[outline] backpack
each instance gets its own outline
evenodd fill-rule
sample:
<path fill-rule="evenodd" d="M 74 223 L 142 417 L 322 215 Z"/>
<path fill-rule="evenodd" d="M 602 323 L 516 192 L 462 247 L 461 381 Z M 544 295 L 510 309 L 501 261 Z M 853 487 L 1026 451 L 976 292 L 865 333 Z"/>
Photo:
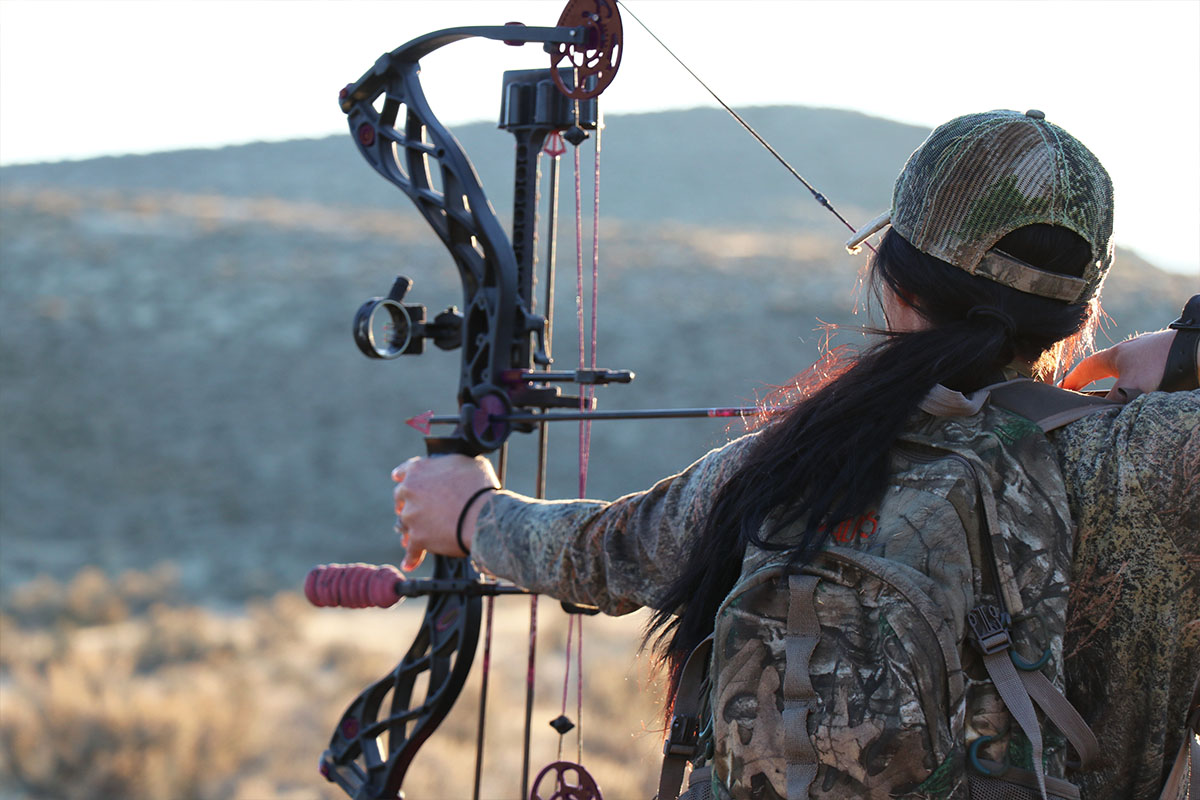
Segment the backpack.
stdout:
<path fill-rule="evenodd" d="M 658 800 L 674 799 L 687 759 L 712 767 L 711 785 L 690 788 L 688 796 L 764 800 L 779 798 L 1077 799 L 1079 791 L 1064 778 L 1070 748 L 1085 766 L 1099 752 L 1094 736 L 1063 695 L 1063 648 L 1073 533 L 1065 486 L 1045 432 L 1112 404 L 1021 378 L 966 397 L 939 387 L 921 407 L 928 412 L 891 449 L 891 483 L 878 507 L 834 527 L 825 548 L 804 565 L 789 565 L 786 552 L 747 548 L 740 578 L 717 612 L 713 637 L 690 660 L 682 675 Z M 684 692 L 695 687 L 708 664 L 708 711 Z M 773 541 L 786 542 L 801 531 L 784 528 Z"/>

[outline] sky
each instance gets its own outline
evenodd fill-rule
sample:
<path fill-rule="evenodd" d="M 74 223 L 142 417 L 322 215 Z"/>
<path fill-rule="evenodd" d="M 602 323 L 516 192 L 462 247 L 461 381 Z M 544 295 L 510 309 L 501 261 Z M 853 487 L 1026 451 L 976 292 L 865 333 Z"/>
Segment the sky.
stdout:
<path fill-rule="evenodd" d="M 962 113 L 998 108 L 1039 109 L 1090 147 L 1112 173 L 1117 197 L 1116 239 L 1162 267 L 1200 275 L 1200 0 L 791 0 L 631 0 L 624 15 L 625 49 L 618 77 L 600 99 L 605 114 L 634 113 L 716 104 L 637 24 L 628 11 L 638 16 L 726 101 L 753 121 L 755 105 L 786 104 L 844 108 L 930 128 Z M 378 55 L 433 29 L 519 20 L 531 25 L 554 25 L 564 4 L 554 0 L 0 0 L 0 165 L 320 136 L 346 131 L 335 93 L 367 70 Z M 490 41 L 464 41 L 447 47 L 422 61 L 422 78 L 435 113 L 447 124 L 496 119 L 502 70 L 541 66 L 546 57 L 533 45 L 515 49 Z M 775 143 L 803 174 L 807 155 Z M 745 158 L 767 157 L 748 144 Z M 836 185 L 821 189 L 837 204 Z"/>

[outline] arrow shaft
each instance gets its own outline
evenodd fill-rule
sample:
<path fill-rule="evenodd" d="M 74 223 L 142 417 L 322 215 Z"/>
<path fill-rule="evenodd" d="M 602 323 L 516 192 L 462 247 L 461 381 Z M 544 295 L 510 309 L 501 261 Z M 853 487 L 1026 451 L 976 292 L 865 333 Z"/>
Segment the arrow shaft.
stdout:
<path fill-rule="evenodd" d="M 497 422 L 524 423 L 540 423 L 558 421 L 580 421 L 630 419 L 713 418 L 723 418 L 757 416 L 776 409 L 772 407 L 742 406 L 736 407 L 654 409 L 617 410 L 607 411 L 539 413 L 521 412 L 492 416 L 491 420 Z M 423 420 L 428 425 L 454 425 L 460 422 L 459 417 L 450 415 L 435 415 Z"/>

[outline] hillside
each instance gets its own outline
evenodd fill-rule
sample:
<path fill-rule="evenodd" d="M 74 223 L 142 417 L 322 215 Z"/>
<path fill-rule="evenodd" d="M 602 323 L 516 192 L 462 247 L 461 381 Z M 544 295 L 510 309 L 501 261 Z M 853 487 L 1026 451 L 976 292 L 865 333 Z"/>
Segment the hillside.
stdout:
<path fill-rule="evenodd" d="M 187 597 L 208 602 L 236 601 L 297 585 L 311 564 L 322 561 L 393 561 L 399 557 L 389 515 L 390 467 L 423 447 L 404 419 L 427 408 L 448 411 L 458 354 L 438 352 L 394 363 L 369 362 L 356 352 L 349 333 L 353 312 L 365 298 L 386 292 L 397 270 L 417 280 L 412 296 L 435 308 L 458 302 L 457 282 L 444 251 L 404 199 L 364 166 L 347 138 L 326 139 L 0 169 L 0 516 L 0 597 L 39 572 L 67 579 L 87 563 L 110 573 L 174 561 Z M 716 112 L 695 111 L 611 118 L 604 140 L 600 363 L 637 372 L 633 385 L 603 390 L 604 408 L 740 404 L 811 363 L 821 321 L 851 323 L 853 275 L 861 261 L 843 255 L 837 224 L 745 135 Z M 898 166 L 923 131 L 843 112 L 755 108 L 752 120 L 855 220 L 879 210 Z M 589 494 L 606 498 L 644 487 L 728 438 L 722 423 L 667 421 L 595 426 Z M 1123 253 L 1105 296 L 1117 337 L 1171 320 L 1191 283 Z M 488 125 L 459 131 L 489 187 L 506 187 L 510 144 Z M 572 495 L 575 478 L 575 430 L 556 430 L 551 495 Z M 573 244 L 564 239 L 557 354 L 572 353 Z M 514 476 L 529 465 L 531 442 L 516 444 Z M 490 191 L 497 208 L 509 205 L 500 188 Z"/>
<path fill-rule="evenodd" d="M 799 222 L 834 230 L 839 224 L 726 113 L 716 109 L 693 110 L 607 117 L 602 138 L 603 215 L 612 220 L 674 221 L 692 225 L 748 226 L 768 231 Z M 324 206 L 391 209 L 401 206 L 402 216 L 409 216 L 408 201 L 364 164 L 348 134 L 327 138 L 47 164 L 9 166 L 0 171 L 5 188 L 44 187 L 217 195 L 234 198 L 275 197 Z M 929 131 L 851 112 L 795 107 L 761 107 L 746 110 L 747 119 L 852 220 L 876 215 L 889 197 L 896 171 Z M 511 209 L 512 138 L 489 122 L 454 127 L 453 132 L 472 159 L 495 208 L 506 216 Z"/>

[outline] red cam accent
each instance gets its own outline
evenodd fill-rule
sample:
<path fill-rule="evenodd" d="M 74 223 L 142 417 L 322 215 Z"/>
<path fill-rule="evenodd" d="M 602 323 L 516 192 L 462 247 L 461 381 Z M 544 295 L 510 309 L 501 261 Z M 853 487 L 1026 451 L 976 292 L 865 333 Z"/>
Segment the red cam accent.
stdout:
<path fill-rule="evenodd" d="M 360 143 L 365 147 L 370 147 L 374 144 L 376 136 L 374 129 L 369 122 L 364 122 L 359 127 L 357 131 L 357 135 Z"/>
<path fill-rule="evenodd" d="M 544 153 L 553 157 L 558 157 L 566 152 L 566 145 L 561 132 L 556 130 L 550 133 L 543 149 Z"/>
<path fill-rule="evenodd" d="M 526 42 L 515 40 L 503 40 L 503 43 L 509 46 L 519 47 L 524 45 Z M 505 22 L 505 27 L 526 27 L 524 23 L 516 21 Z"/>

